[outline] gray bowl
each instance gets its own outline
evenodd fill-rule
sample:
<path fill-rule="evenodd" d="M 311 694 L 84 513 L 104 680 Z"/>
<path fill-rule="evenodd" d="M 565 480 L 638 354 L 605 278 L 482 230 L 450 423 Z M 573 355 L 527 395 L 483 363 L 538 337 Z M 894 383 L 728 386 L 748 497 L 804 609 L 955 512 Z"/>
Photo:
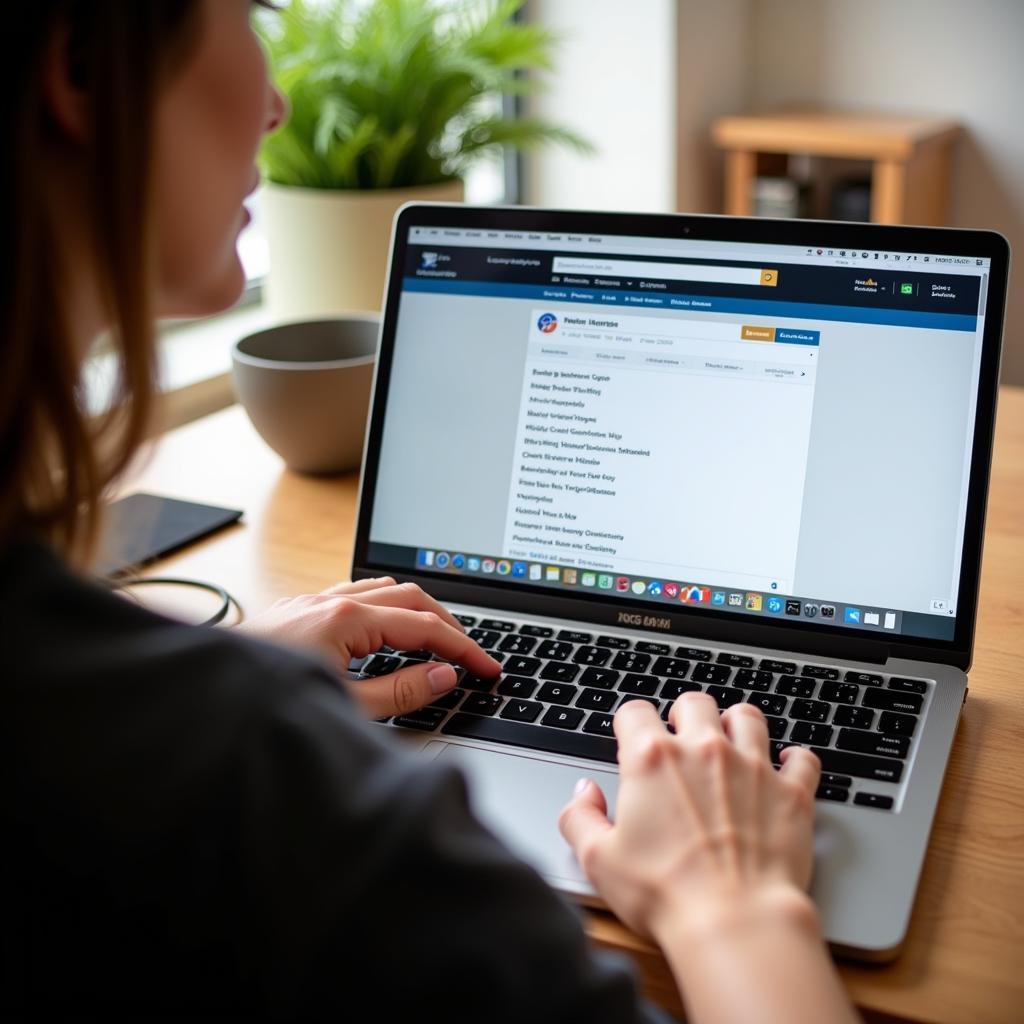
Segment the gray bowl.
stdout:
<path fill-rule="evenodd" d="M 232 347 L 232 373 L 235 392 L 259 434 L 293 471 L 316 474 L 340 473 L 360 467 L 379 332 L 379 317 L 353 316 L 280 325 L 243 337 Z"/>

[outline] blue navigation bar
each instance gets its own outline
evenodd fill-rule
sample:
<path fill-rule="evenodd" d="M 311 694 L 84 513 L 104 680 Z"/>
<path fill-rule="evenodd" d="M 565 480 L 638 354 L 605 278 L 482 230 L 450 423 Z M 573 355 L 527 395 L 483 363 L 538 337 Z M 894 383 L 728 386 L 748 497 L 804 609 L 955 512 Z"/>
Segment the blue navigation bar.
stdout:
<path fill-rule="evenodd" d="M 777 301 L 764 301 L 712 296 L 684 295 L 546 285 L 521 284 L 474 280 L 428 279 L 407 276 L 403 278 L 403 290 L 408 292 L 437 293 L 632 307 L 658 308 L 816 320 L 877 324 L 969 332 L 977 332 L 977 317 L 961 314 L 931 313 L 905 310 Z M 775 341 L 800 344 L 818 344 L 819 332 L 778 328 Z"/>

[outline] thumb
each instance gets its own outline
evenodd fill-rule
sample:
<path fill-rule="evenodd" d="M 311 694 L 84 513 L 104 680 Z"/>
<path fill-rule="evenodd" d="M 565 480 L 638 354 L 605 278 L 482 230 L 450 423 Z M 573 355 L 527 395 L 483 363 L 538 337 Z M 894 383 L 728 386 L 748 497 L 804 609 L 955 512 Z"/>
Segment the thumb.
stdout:
<path fill-rule="evenodd" d="M 374 679 L 350 681 L 350 691 L 372 718 L 378 718 L 406 714 L 428 704 L 453 688 L 456 681 L 456 672 L 450 664 L 438 662 L 423 662 Z"/>
<path fill-rule="evenodd" d="M 611 831 L 612 825 L 607 816 L 607 804 L 603 792 L 596 783 L 588 779 L 581 779 L 569 803 L 563 808 L 558 823 L 561 832 L 592 881 L 593 862 L 599 844 L 603 837 Z"/>

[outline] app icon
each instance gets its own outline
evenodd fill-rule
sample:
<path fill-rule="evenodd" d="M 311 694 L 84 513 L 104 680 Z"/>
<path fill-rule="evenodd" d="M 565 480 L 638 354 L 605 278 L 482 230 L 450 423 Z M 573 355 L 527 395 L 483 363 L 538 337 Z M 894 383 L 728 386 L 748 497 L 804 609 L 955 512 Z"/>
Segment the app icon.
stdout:
<path fill-rule="evenodd" d="M 538 564 L 531 564 L 529 568 L 529 580 L 540 580 L 542 577 L 542 566 Z"/>
<path fill-rule="evenodd" d="M 731 607 L 743 607 L 743 597 L 742 593 L 730 592 L 728 596 L 728 605 Z"/>
<path fill-rule="evenodd" d="M 663 589 L 664 596 L 670 599 L 675 599 L 679 593 L 679 585 L 673 582 L 665 582 Z"/>
<path fill-rule="evenodd" d="M 913 285 L 908 283 L 902 283 L 900 287 L 900 292 L 905 295 L 909 295 L 913 294 Z"/>
<path fill-rule="evenodd" d="M 469 571 L 476 572 L 480 571 L 481 565 L 481 561 L 479 557 L 471 556 L 467 560 L 467 567 Z"/>
<path fill-rule="evenodd" d="M 647 586 L 647 592 L 650 596 L 657 597 L 662 596 L 663 590 L 663 584 L 659 581 L 651 581 Z"/>
<path fill-rule="evenodd" d="M 844 611 L 844 623 L 861 625 L 861 609 L 846 607 Z"/>
<path fill-rule="evenodd" d="M 557 329 L 558 323 L 557 317 L 552 313 L 544 313 L 539 318 L 537 322 L 537 326 L 540 331 L 547 334 L 553 332 Z"/>
<path fill-rule="evenodd" d="M 509 575 L 512 569 L 511 563 L 507 560 L 498 560 L 497 567 L 497 571 L 499 575 Z"/>
<path fill-rule="evenodd" d="M 628 592 L 630 582 L 628 577 L 618 577 L 616 580 L 616 590 L 619 592 Z"/>
<path fill-rule="evenodd" d="M 592 572 L 583 572 L 581 576 L 581 582 L 584 587 L 592 587 L 596 585 L 596 575 Z"/>
<path fill-rule="evenodd" d="M 489 574 L 495 572 L 496 564 L 494 560 L 490 558 L 483 558 L 481 564 L 482 572 Z"/>
<path fill-rule="evenodd" d="M 527 573 L 527 567 L 526 563 L 517 561 L 512 564 L 512 576 L 515 578 L 525 578 Z"/>
<path fill-rule="evenodd" d="M 768 612 L 774 614 L 778 614 L 782 612 L 784 608 L 784 603 L 782 598 L 773 595 L 768 598 L 765 606 Z"/>
<path fill-rule="evenodd" d="M 634 594 L 640 595 L 644 593 L 646 588 L 645 582 L 641 580 L 634 580 L 631 585 L 631 589 Z"/>
<path fill-rule="evenodd" d="M 870 611 L 864 612 L 863 621 L 864 625 L 875 626 L 880 626 L 880 616 L 878 612 Z"/>
<path fill-rule="evenodd" d="M 435 562 L 436 566 L 441 569 L 444 569 L 448 567 L 451 561 L 450 556 L 447 552 L 437 552 Z"/>
<path fill-rule="evenodd" d="M 562 579 L 564 584 L 575 585 L 577 582 L 577 570 L 567 568 L 562 571 Z"/>
<path fill-rule="evenodd" d="M 786 615 L 795 616 L 799 616 L 801 612 L 801 602 L 798 600 L 791 600 L 787 599 L 785 603 L 785 611 Z"/>
<path fill-rule="evenodd" d="M 884 629 L 895 629 L 896 623 L 896 614 L 893 612 L 886 612 L 884 618 Z"/>
<path fill-rule="evenodd" d="M 417 566 L 421 568 L 433 566 L 435 554 L 433 550 L 424 550 L 420 549 L 417 554 Z"/>
<path fill-rule="evenodd" d="M 452 567 L 458 570 L 465 568 L 466 560 L 464 554 L 456 554 L 452 556 Z"/>
<path fill-rule="evenodd" d="M 803 614 L 809 618 L 814 618 L 818 613 L 819 608 L 817 604 L 808 602 L 803 604 Z"/>
<path fill-rule="evenodd" d="M 746 596 L 745 606 L 746 610 L 755 611 L 762 611 L 762 595 L 754 593 L 747 593 Z"/>
<path fill-rule="evenodd" d="M 560 582 L 560 571 L 558 567 L 547 566 L 545 570 L 545 579 L 549 582 Z"/>
<path fill-rule="evenodd" d="M 707 603 L 710 598 L 710 593 L 708 589 L 694 585 L 685 589 L 681 597 L 687 603 Z"/>
<path fill-rule="evenodd" d="M 614 581 L 612 576 L 605 574 L 601 574 L 598 578 L 598 587 L 601 589 L 611 589 Z"/>
<path fill-rule="evenodd" d="M 836 610 L 835 606 L 822 604 L 820 607 L 820 612 L 823 619 L 834 619 Z"/>

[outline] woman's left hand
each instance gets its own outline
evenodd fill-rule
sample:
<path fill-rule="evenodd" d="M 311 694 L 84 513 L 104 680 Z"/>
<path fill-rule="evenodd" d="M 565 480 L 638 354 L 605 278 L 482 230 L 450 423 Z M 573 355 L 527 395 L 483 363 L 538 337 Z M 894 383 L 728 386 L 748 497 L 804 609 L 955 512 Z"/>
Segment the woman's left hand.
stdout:
<path fill-rule="evenodd" d="M 398 650 L 426 649 L 484 679 L 498 676 L 502 667 L 470 638 L 456 618 L 414 583 L 399 584 L 389 577 L 337 584 L 319 593 L 278 600 L 271 608 L 234 628 L 255 637 L 310 649 L 327 658 L 343 677 L 353 658 L 364 657 L 386 645 Z M 417 663 L 374 679 L 344 681 L 371 718 L 404 714 L 428 704 L 455 686 L 455 669 L 441 661 Z"/>

